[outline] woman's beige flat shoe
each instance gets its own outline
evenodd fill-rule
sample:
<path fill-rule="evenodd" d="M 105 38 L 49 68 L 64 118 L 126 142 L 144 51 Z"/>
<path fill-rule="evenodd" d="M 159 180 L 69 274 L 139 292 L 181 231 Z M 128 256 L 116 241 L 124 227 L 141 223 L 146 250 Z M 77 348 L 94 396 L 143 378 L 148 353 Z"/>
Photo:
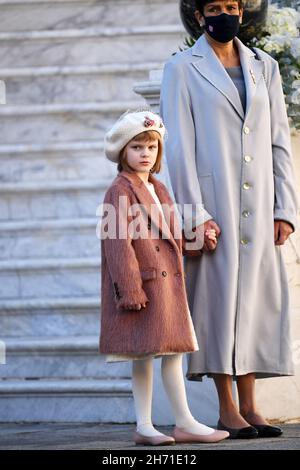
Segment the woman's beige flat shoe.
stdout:
<path fill-rule="evenodd" d="M 211 443 L 218 442 L 225 439 L 229 437 L 229 432 L 225 431 L 215 430 L 213 433 L 206 435 L 195 434 L 187 432 L 180 428 L 175 427 L 172 433 L 176 443 L 195 443 L 199 442 L 204 443 Z"/>
<path fill-rule="evenodd" d="M 135 431 L 134 436 L 134 441 L 136 445 L 140 445 L 161 446 L 175 445 L 175 440 L 173 437 L 165 435 L 148 437 L 141 434 Z"/>

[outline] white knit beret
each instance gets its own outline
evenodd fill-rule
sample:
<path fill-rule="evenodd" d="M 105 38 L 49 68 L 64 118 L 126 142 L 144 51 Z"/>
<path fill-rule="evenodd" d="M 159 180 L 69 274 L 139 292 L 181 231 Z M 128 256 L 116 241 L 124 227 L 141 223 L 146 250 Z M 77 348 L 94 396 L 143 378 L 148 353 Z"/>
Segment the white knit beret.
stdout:
<path fill-rule="evenodd" d="M 131 111 L 131 110 L 126 111 L 117 121 L 105 136 L 104 143 L 104 149 L 107 158 L 113 162 L 118 163 L 119 161 L 119 155 L 124 146 L 132 139 L 139 134 L 146 131 L 157 131 L 163 140 L 166 132 L 165 127 L 160 116 L 154 113 L 149 108 L 143 108 L 145 109 Z"/>

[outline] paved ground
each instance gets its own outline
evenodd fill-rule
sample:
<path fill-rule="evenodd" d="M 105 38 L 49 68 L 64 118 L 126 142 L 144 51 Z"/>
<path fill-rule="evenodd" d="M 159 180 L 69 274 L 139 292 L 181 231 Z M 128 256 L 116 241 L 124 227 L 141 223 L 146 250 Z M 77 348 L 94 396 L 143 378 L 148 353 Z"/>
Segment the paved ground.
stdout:
<path fill-rule="evenodd" d="M 106 425 L 86 423 L 87 424 L 68 423 L 64 424 L 50 423 L 26 424 L 6 423 L 0 423 L 0 450 L 23 450 L 85 450 L 89 449 L 97 450 L 101 449 L 112 450 L 135 450 L 141 448 L 135 446 L 132 441 L 133 425 Z M 143 449 L 177 449 L 182 450 L 186 449 L 237 450 L 300 450 L 300 423 L 298 424 L 286 424 L 281 426 L 285 432 L 281 437 L 272 439 L 234 440 L 227 440 L 216 444 L 178 445 L 168 447 L 143 447 Z M 171 427 L 160 427 L 159 429 L 167 433 L 171 431 Z"/>

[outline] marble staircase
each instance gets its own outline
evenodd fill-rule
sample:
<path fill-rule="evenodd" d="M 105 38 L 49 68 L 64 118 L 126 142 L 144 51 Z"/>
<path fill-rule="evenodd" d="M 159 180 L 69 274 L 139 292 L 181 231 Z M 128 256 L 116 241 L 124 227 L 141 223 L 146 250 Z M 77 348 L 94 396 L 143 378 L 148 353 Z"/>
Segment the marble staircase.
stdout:
<path fill-rule="evenodd" d="M 116 168 L 103 157 L 103 135 L 115 119 L 128 108 L 142 104 L 142 99 L 132 91 L 134 83 L 147 79 L 150 70 L 160 68 L 167 58 L 181 46 L 184 34 L 179 17 L 177 1 L 148 0 L 0 0 L 1 19 L 0 46 L 0 79 L 6 83 L 6 105 L 0 106 L 0 337 L 6 347 L 6 365 L 0 364 L 0 421 L 54 421 L 129 422 L 134 420 L 129 364 L 106 364 L 98 351 L 100 304 L 100 243 L 96 235 L 97 220 L 96 211 L 110 182 L 116 174 Z"/>

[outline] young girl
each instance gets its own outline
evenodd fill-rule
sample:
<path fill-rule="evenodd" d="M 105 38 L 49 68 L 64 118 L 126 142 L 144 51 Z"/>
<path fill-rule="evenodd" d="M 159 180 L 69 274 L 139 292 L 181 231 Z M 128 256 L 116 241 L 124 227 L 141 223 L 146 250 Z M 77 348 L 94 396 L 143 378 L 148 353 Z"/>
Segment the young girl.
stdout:
<path fill-rule="evenodd" d="M 195 352 L 198 348 L 186 296 L 182 252 L 181 230 L 174 211 L 174 205 L 165 186 L 154 177 L 152 173 L 159 173 L 161 166 L 165 128 L 160 117 L 149 110 L 128 111 L 120 117 L 105 138 L 105 152 L 108 159 L 118 164 L 119 173 L 105 194 L 101 236 L 102 264 L 100 352 L 107 354 L 107 362 L 132 360 L 132 384 L 137 423 L 134 439 L 136 444 L 153 445 L 169 445 L 178 442 L 217 442 L 229 436 L 228 432 L 215 430 L 200 423 L 192 416 L 187 403 L 182 367 L 183 352 Z M 164 385 L 172 406 L 176 422 L 172 437 L 160 433 L 153 427 L 151 416 L 153 369 L 153 357 L 162 356 L 161 372 Z M 212 230 L 208 235 L 213 244 L 216 239 Z"/>

